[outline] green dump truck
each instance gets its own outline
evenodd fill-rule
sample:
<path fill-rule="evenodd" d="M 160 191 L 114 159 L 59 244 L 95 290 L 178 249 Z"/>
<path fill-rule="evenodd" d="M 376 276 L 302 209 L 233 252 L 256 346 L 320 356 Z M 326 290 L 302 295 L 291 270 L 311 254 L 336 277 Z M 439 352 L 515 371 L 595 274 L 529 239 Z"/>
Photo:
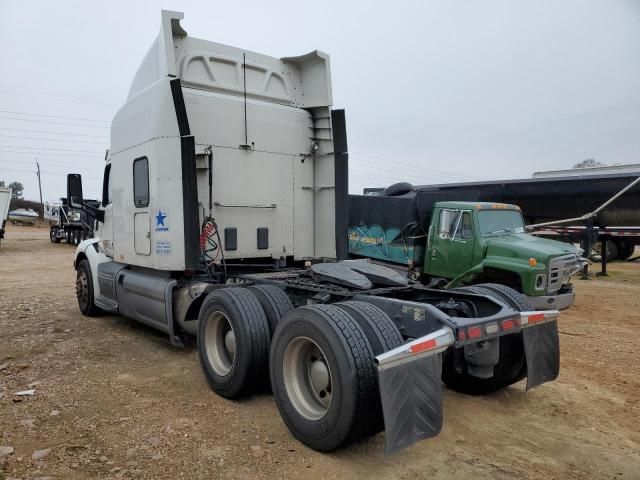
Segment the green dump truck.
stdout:
<path fill-rule="evenodd" d="M 414 191 L 399 195 L 350 196 L 349 252 L 352 257 L 365 257 L 406 267 L 410 277 L 432 287 L 450 288 L 483 283 L 503 284 L 523 293 L 536 309 L 554 308 L 561 309 L 569 307 L 575 299 L 570 279 L 587 263 L 581 256 L 581 250 L 573 245 L 537 237 L 526 233 L 523 217 L 518 206 L 500 203 L 448 201 L 436 202 L 430 205 L 421 205 Z"/>

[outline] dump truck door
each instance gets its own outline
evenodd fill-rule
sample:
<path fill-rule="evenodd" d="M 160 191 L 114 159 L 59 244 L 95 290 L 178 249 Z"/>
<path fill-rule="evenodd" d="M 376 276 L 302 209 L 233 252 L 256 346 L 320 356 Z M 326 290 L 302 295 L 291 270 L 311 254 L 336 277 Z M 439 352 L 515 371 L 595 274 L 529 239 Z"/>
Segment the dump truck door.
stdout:
<path fill-rule="evenodd" d="M 474 239 L 472 217 L 471 212 L 466 210 L 442 208 L 436 210 L 429 233 L 428 246 L 425 258 L 425 273 L 434 276 L 449 278 L 453 278 L 471 268 L 473 259 Z"/>

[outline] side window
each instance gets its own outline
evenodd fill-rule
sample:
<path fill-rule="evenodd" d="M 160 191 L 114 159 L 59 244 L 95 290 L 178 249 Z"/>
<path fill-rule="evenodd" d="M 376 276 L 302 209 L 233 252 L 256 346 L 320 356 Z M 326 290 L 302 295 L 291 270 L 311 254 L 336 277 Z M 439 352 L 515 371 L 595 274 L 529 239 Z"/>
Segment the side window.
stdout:
<path fill-rule="evenodd" d="M 112 203 L 111 188 L 111 175 L 110 177 L 111 164 L 109 164 L 105 167 L 105 171 L 103 179 L 102 203 L 103 207 L 108 205 Z"/>
<path fill-rule="evenodd" d="M 442 210 L 440 218 L 439 238 L 444 239 L 451 239 L 455 231 L 457 220 L 459 216 L 459 212 L 454 210 Z"/>
<path fill-rule="evenodd" d="M 148 159 L 145 157 L 134 160 L 133 167 L 133 183 L 134 203 L 135 207 L 147 207 L 149 204 L 149 178 Z"/>
<path fill-rule="evenodd" d="M 472 230 L 471 217 L 469 212 L 462 212 L 462 216 L 455 228 L 455 239 L 460 240 L 467 240 L 473 238 Z"/>

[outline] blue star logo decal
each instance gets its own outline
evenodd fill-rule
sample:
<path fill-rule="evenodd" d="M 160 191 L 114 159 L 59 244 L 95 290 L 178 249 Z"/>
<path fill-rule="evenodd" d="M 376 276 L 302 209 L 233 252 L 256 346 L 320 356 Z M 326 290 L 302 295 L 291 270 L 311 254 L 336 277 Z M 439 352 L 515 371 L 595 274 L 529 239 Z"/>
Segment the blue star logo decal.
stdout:
<path fill-rule="evenodd" d="M 156 218 L 156 226 L 165 226 L 165 224 L 164 222 L 167 216 L 168 215 L 164 214 L 160 209 L 158 212 L 158 213 L 155 218 Z"/>

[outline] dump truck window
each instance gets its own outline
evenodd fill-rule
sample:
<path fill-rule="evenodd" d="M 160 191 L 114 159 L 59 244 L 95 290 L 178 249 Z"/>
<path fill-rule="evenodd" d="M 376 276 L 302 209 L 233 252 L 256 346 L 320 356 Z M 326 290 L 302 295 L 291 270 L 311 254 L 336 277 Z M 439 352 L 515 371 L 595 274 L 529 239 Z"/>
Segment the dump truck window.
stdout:
<path fill-rule="evenodd" d="M 148 160 L 146 157 L 142 157 L 135 160 L 133 164 L 133 176 L 134 198 L 134 203 L 136 207 L 147 207 L 149 204 L 149 179 Z"/>
<path fill-rule="evenodd" d="M 481 210 L 478 214 L 479 225 L 482 236 L 487 236 L 499 234 L 524 233 L 524 223 L 521 215 L 519 211 L 511 210 L 503 210 L 493 209 L 491 210 Z"/>
<path fill-rule="evenodd" d="M 456 228 L 457 222 L 460 212 L 455 210 L 442 210 L 440 217 L 440 224 L 439 237 L 442 239 L 452 239 Z"/>
<path fill-rule="evenodd" d="M 459 221 L 456 219 L 456 226 L 454 226 L 455 230 L 454 239 L 461 240 L 467 240 L 473 237 L 472 231 L 471 218 L 469 212 L 462 212 L 462 216 Z M 459 215 L 455 218 L 458 219 Z"/>

